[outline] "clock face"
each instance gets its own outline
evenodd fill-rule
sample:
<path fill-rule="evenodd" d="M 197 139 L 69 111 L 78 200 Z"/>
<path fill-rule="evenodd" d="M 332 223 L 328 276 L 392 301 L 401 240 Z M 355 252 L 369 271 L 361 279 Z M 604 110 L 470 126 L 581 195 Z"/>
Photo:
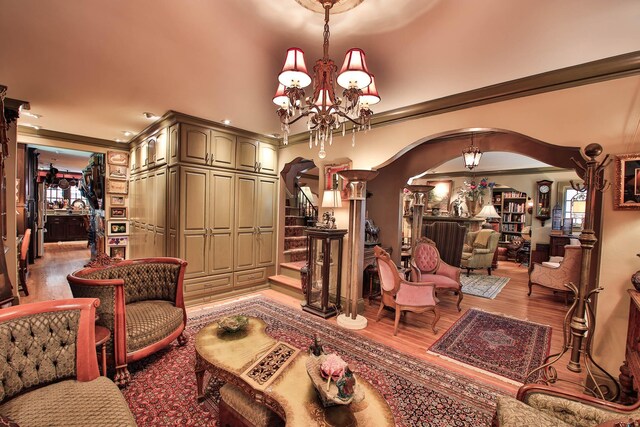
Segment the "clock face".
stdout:
<path fill-rule="evenodd" d="M 546 194 L 550 191 L 550 187 L 547 185 L 541 185 L 539 188 L 540 193 L 545 194 Z"/>

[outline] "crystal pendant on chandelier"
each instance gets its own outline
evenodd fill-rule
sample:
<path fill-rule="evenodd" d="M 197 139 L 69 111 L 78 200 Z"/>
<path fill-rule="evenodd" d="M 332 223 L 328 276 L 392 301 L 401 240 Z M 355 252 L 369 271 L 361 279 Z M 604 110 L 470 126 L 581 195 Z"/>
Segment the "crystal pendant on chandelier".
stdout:
<path fill-rule="evenodd" d="M 340 72 L 336 75 L 338 69 L 333 60 L 329 59 L 329 11 L 338 0 L 316 0 L 324 7 L 325 14 L 323 58 L 317 60 L 313 68 L 313 80 L 308 73 L 302 49 L 295 47 L 288 49 L 284 65 L 278 77 L 279 85 L 272 101 L 278 106 L 277 114 L 280 120 L 283 133 L 283 143 L 287 145 L 290 125 L 307 116 L 307 128 L 309 132 L 309 146 L 320 145 L 319 157 L 323 159 L 326 155 L 325 144 L 332 145 L 333 133 L 341 127 L 343 137 L 348 123 L 352 124 L 352 145 L 355 145 L 355 131 L 369 130 L 372 114 L 370 106 L 379 102 L 380 98 L 375 83 L 374 76 L 368 71 L 364 51 L 358 48 L 352 48 L 346 54 Z M 313 83 L 313 93 L 306 98 L 304 89 Z M 336 95 L 336 83 L 344 89 L 341 98 Z"/>

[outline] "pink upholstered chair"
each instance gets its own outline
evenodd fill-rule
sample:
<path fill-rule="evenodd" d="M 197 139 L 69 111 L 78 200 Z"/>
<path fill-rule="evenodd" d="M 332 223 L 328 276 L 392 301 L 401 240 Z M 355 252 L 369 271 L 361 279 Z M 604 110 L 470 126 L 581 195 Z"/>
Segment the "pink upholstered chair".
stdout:
<path fill-rule="evenodd" d="M 441 260 L 438 250 L 432 240 L 423 237 L 418 240 L 412 254 L 411 267 L 411 282 L 433 282 L 436 286 L 436 291 L 444 290 L 451 291 L 458 295 L 457 308 L 459 312 L 461 310 L 460 305 L 463 298 L 462 288 L 460 280 L 461 269 L 457 267 L 454 267 Z"/>
<path fill-rule="evenodd" d="M 431 282 L 407 282 L 401 275 L 396 266 L 390 258 L 389 254 L 380 247 L 376 246 L 373 250 L 377 260 L 381 289 L 381 302 L 376 321 L 379 321 L 385 306 L 396 309 L 395 316 L 394 335 L 397 335 L 397 331 L 399 323 L 401 312 L 406 311 L 411 311 L 417 313 L 422 313 L 426 311 L 432 311 L 434 314 L 434 319 L 431 327 L 434 334 L 438 333 L 435 326 L 440 317 L 435 294 L 435 285 Z"/>
<path fill-rule="evenodd" d="M 553 289 L 555 291 L 564 292 L 566 297 L 570 291 L 565 285 L 572 281 L 576 286 L 579 284 L 582 258 L 582 250 L 580 245 L 566 245 L 564 258 L 556 266 L 551 263 L 537 264 L 536 262 L 530 272 L 528 285 L 529 289 L 528 295 L 531 296 L 532 286 L 534 284 Z"/>

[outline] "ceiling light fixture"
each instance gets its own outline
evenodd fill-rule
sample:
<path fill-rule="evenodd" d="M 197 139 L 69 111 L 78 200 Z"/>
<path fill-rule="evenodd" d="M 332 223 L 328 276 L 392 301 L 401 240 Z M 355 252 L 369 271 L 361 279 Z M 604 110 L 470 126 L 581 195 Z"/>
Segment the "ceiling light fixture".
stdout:
<path fill-rule="evenodd" d="M 121 131 L 125 137 L 129 137 L 134 135 L 134 133 L 130 131 L 126 130 L 122 131 Z"/>
<path fill-rule="evenodd" d="M 226 125 L 230 125 L 231 123 L 232 122 L 228 119 L 224 119 L 220 122 L 222 122 L 222 124 Z"/>
<path fill-rule="evenodd" d="M 379 102 L 380 98 L 375 85 L 374 77 L 367 69 L 364 51 L 358 48 L 352 48 L 347 52 L 340 72 L 336 79 L 337 66 L 329 57 L 329 18 L 330 10 L 338 0 L 315 0 L 324 7 L 325 19 L 323 38 L 323 58 L 317 60 L 313 68 L 314 74 L 313 78 L 308 74 L 303 51 L 295 47 L 288 49 L 284 66 L 278 77 L 279 84 L 273 102 L 279 106 L 277 113 L 280 119 L 283 133 L 283 144 L 287 144 L 291 125 L 303 117 L 308 117 L 307 128 L 309 132 L 309 145 L 320 145 L 319 158 L 326 158 L 325 143 L 332 144 L 333 131 L 341 126 L 344 137 L 347 121 L 352 123 L 352 145 L 355 145 L 355 131 L 370 129 L 370 121 L 373 114 L 369 107 Z M 304 88 L 313 83 L 313 95 L 305 98 Z M 336 96 L 335 82 L 343 88 L 343 99 Z"/>
<path fill-rule="evenodd" d="M 463 150 L 462 153 L 463 158 L 464 166 L 470 170 L 472 170 L 479 165 L 480 160 L 482 155 L 482 153 L 479 148 L 473 144 L 473 132 L 471 135 L 471 145 Z"/>
<path fill-rule="evenodd" d="M 145 118 L 149 119 L 150 120 L 155 120 L 161 118 L 150 112 L 144 112 L 143 114 Z"/>

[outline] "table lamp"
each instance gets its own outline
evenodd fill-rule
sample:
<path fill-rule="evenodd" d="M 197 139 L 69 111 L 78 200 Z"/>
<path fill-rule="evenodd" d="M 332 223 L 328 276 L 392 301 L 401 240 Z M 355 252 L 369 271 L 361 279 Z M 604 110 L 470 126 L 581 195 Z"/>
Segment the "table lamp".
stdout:
<path fill-rule="evenodd" d="M 331 212 L 327 211 L 323 215 L 324 228 L 336 229 L 335 219 L 334 214 L 334 208 L 338 207 L 342 207 L 341 195 L 339 190 L 324 190 L 323 197 L 321 206 L 324 208 L 331 208 Z"/>
<path fill-rule="evenodd" d="M 483 226 L 483 228 L 493 228 L 489 223 L 491 219 L 499 219 L 500 216 L 493 205 L 485 205 L 481 210 L 475 217 L 481 218 L 485 218 L 486 222 Z"/>

